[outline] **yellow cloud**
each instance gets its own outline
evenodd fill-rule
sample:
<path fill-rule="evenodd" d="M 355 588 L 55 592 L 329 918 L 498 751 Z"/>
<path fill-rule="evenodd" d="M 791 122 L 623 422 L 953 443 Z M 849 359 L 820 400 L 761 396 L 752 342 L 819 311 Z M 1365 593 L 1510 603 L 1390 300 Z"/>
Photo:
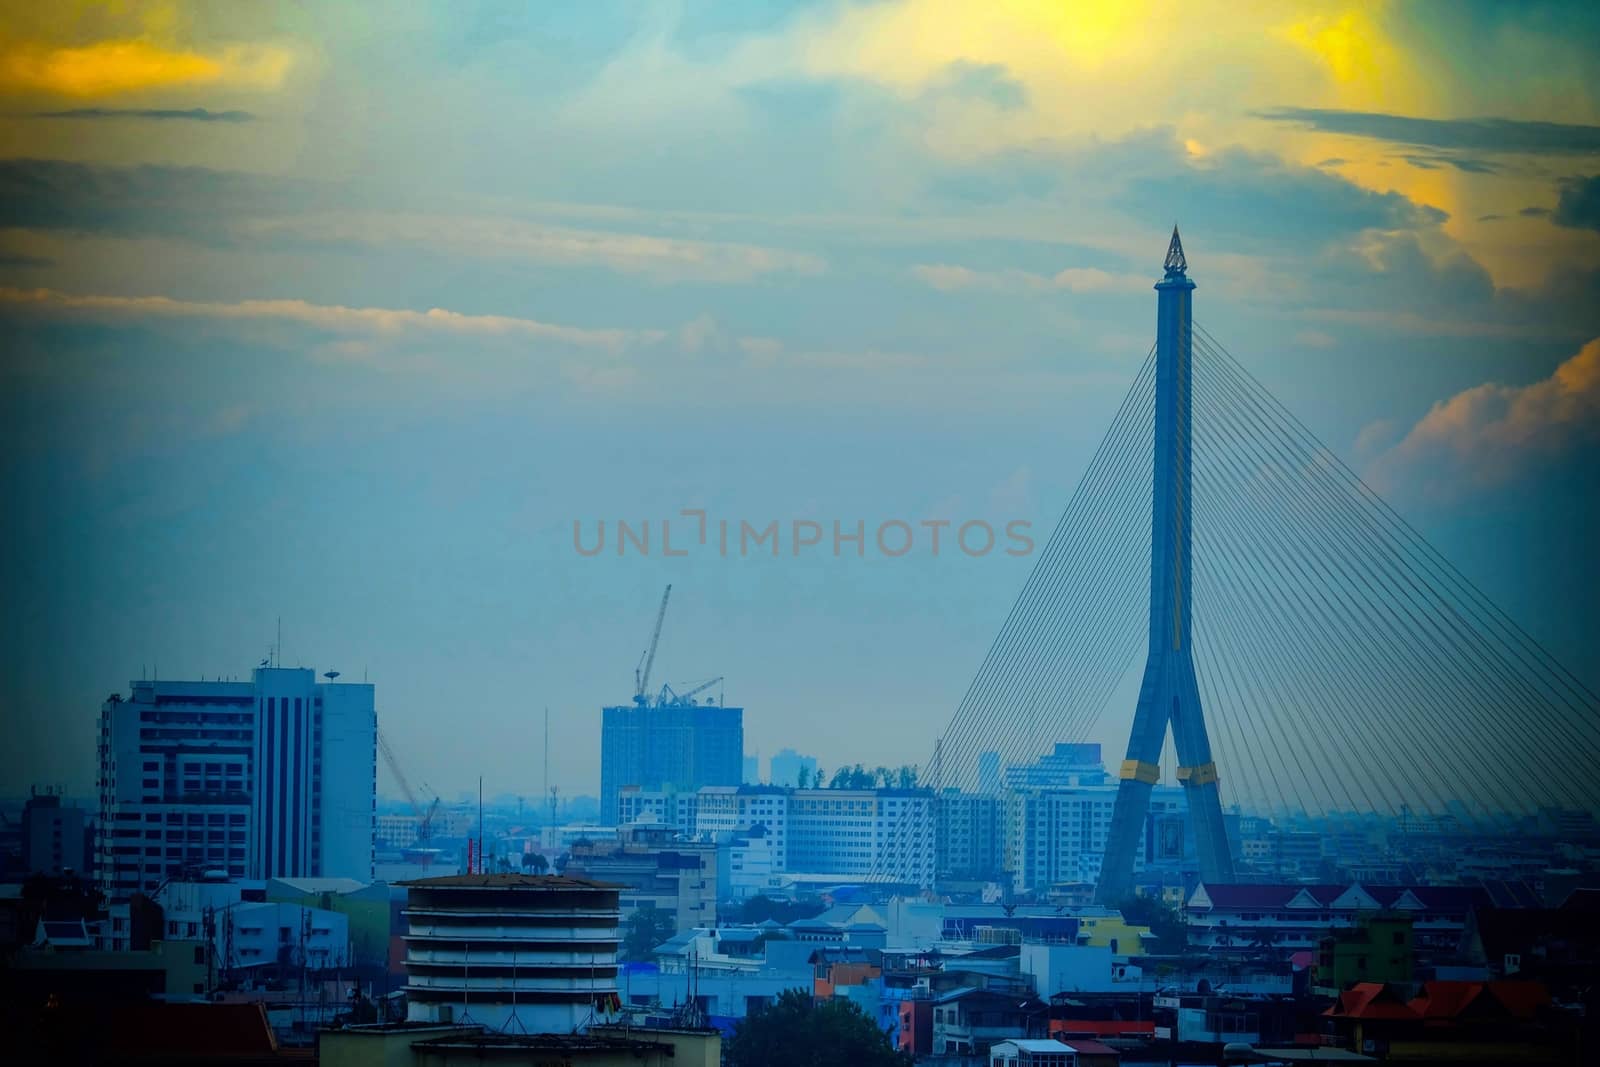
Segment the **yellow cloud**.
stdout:
<path fill-rule="evenodd" d="M 1416 82 L 1413 63 L 1387 34 L 1369 6 L 1349 8 L 1334 14 L 1319 11 L 1280 27 L 1277 34 L 1315 59 L 1331 75 L 1340 106 L 1353 108 L 1394 107 L 1403 103 L 1401 97 L 1414 95 Z"/>
<path fill-rule="evenodd" d="M 58 47 L 36 44 L 15 44 L 0 53 L 0 88 L 9 91 L 34 91 L 81 98 L 93 98 L 150 89 L 204 84 L 257 89 L 274 89 L 281 85 L 294 60 L 288 50 L 268 45 L 237 45 L 209 54 L 164 47 L 143 39 L 105 40 L 82 46 Z"/>

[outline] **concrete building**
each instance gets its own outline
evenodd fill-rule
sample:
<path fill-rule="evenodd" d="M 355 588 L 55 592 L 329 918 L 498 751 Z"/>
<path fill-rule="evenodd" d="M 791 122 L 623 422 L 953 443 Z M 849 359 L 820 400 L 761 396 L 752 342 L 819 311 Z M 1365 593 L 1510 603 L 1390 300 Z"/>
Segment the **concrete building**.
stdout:
<path fill-rule="evenodd" d="M 715 921 L 718 883 L 716 844 L 679 841 L 670 827 L 640 823 L 619 827 L 619 840 L 574 844 L 565 873 L 571 877 L 613 884 L 620 887 L 619 908 L 623 923 L 640 909 L 655 908 L 673 916 L 675 932 Z"/>
<path fill-rule="evenodd" d="M 692 832 L 695 836 L 718 842 L 734 834 L 761 828 L 770 839 L 775 862 L 779 871 L 787 871 L 788 858 L 790 791 L 776 786 L 745 786 L 737 788 L 707 787 L 699 790 Z"/>
<path fill-rule="evenodd" d="M 154 889 L 165 879 L 189 872 L 220 871 L 233 878 L 340 876 L 369 881 L 372 875 L 376 761 L 376 718 L 372 685 L 317 683 L 310 669 L 258 668 L 249 682 L 134 681 L 128 698 L 115 693 L 102 707 L 99 724 L 99 809 L 95 857 L 101 888 L 114 901 Z"/>
<path fill-rule="evenodd" d="M 588 1023 L 598 1007 L 617 995 L 619 886 L 560 876 L 471 874 L 410 881 L 404 914 L 409 926 L 406 945 L 408 1020 L 419 1023 L 477 1023 L 493 1031 L 568 1034 Z"/>
<path fill-rule="evenodd" d="M 331 910 L 266 899 L 266 887 L 260 882 L 218 880 L 166 883 L 154 897 L 162 909 L 163 934 L 170 942 L 197 942 L 207 946 L 214 976 L 221 981 L 265 981 L 268 976 L 284 981 L 304 972 L 311 974 L 351 966 L 352 960 L 348 916 Z"/>
<path fill-rule="evenodd" d="M 1038 892 L 1062 883 L 1096 883 L 1110 832 L 1118 787 L 1101 774 L 1101 780 L 1082 785 L 1016 789 L 1007 794 L 1004 866 L 1011 874 L 1017 892 Z M 1195 854 L 1187 824 L 1184 791 L 1178 787 L 1156 786 L 1150 790 L 1150 799 L 1134 857 L 1134 870 L 1139 873 L 1155 865 L 1178 869 Z"/>
<path fill-rule="evenodd" d="M 933 791 L 927 789 L 798 789 L 789 794 L 787 871 L 849 879 L 872 877 L 910 885 L 931 886 L 935 875 L 935 827 Z"/>
<path fill-rule="evenodd" d="M 691 703 L 683 704 L 650 704 L 607 707 L 602 710 L 601 755 L 601 822 L 615 826 L 619 820 L 618 799 L 622 788 L 632 785 L 647 791 L 693 791 L 705 786 L 739 786 L 743 779 L 743 708 Z"/>
<path fill-rule="evenodd" d="M 92 868 L 92 848 L 87 812 L 75 804 L 66 803 L 59 793 L 34 790 L 24 805 L 21 822 L 21 873 L 57 876 L 68 871 L 87 876 Z"/>
<path fill-rule="evenodd" d="M 1093 743 L 1069 743 L 1057 742 L 1050 753 L 1043 755 L 1033 763 L 1006 766 L 1004 773 L 1004 784 L 1007 789 L 1053 789 L 1104 784 L 1109 779 L 1102 762 L 1101 745 Z"/>
<path fill-rule="evenodd" d="M 684 836 L 695 835 L 699 796 L 699 792 L 647 791 L 635 786 L 628 786 L 619 791 L 618 826 L 639 822 L 668 825 Z"/>
<path fill-rule="evenodd" d="M 1484 889 L 1454 886 L 1272 885 L 1213 885 L 1205 883 L 1196 886 L 1183 908 L 1192 944 L 1212 951 L 1266 944 L 1286 952 L 1317 949 L 1329 932 L 1352 929 L 1370 921 L 1380 912 L 1410 919 L 1412 951 L 1427 953 L 1453 952 L 1461 941 L 1473 911 L 1491 904 Z"/>
<path fill-rule="evenodd" d="M 986 880 L 1000 877 L 1004 852 L 1004 805 L 1000 797 L 990 794 L 960 792 L 954 789 L 948 789 L 939 795 L 937 807 L 937 873 L 940 880 Z"/>

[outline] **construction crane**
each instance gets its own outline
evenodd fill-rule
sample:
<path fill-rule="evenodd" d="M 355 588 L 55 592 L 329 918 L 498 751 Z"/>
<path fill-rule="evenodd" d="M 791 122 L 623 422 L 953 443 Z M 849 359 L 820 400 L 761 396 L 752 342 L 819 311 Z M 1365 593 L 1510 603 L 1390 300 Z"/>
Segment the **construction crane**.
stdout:
<path fill-rule="evenodd" d="M 431 824 L 441 802 L 436 795 L 428 809 L 424 812 L 385 735 L 379 730 L 377 734 L 377 744 L 388 766 L 417 820 L 416 842 L 419 847 L 424 846 L 431 836 Z"/>
<path fill-rule="evenodd" d="M 636 690 L 634 698 L 636 704 L 642 707 L 649 705 L 648 691 L 650 674 L 652 670 L 666 610 L 672 586 L 668 584 L 665 589 L 655 622 L 649 647 L 642 659 L 642 670 L 636 667 Z"/>
<path fill-rule="evenodd" d="M 678 693 L 672 689 L 670 685 L 663 685 L 657 700 L 659 706 L 687 705 L 693 703 L 692 698 L 702 692 L 722 682 L 724 678 L 720 676 L 701 683 L 682 693 Z"/>

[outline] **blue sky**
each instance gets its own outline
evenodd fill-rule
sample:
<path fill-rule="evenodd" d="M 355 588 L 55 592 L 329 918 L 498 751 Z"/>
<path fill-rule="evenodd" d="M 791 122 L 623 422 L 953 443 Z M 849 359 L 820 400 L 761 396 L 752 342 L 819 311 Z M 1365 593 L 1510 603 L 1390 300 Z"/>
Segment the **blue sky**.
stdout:
<path fill-rule="evenodd" d="M 738 520 L 1027 519 L 1043 540 L 1151 344 L 1154 282 L 1173 219 L 1183 226 L 1200 321 L 1493 597 L 1593 686 L 1596 479 L 1592 457 L 1600 408 L 1600 79 L 1596 17 L 1584 5 L 1344 5 L 881 3 L 311 6 L 7 5 L 0 41 L 0 317 L 6 543 L 0 701 L 19 741 L 0 756 L 6 784 L 92 784 L 94 714 L 102 698 L 155 664 L 166 677 L 247 673 L 284 623 L 284 660 L 375 680 L 385 733 L 435 788 L 536 793 L 546 705 L 562 791 L 595 790 L 600 704 L 625 699 L 663 584 L 675 584 L 657 672 L 672 683 L 722 674 L 761 754 L 794 745 L 830 766 L 924 760 L 1027 574 L 1026 557 L 582 559 L 571 547 L 572 521 L 663 519 L 691 507 Z M 1114 708 L 1093 738 L 1119 751 L 1129 715 Z"/>

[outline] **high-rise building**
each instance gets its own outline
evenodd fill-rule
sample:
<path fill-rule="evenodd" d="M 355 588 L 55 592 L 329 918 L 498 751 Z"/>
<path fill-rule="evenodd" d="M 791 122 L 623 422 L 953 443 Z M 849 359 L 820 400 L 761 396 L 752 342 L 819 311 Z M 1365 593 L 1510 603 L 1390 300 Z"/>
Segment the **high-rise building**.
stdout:
<path fill-rule="evenodd" d="M 968 880 L 997 878 L 1001 869 L 1004 832 L 1004 803 L 1000 797 L 990 794 L 961 792 L 955 789 L 947 789 L 939 795 L 936 810 L 937 874 L 940 879 Z"/>
<path fill-rule="evenodd" d="M 843 878 L 874 878 L 917 886 L 932 886 L 935 872 L 935 837 L 934 796 L 930 789 L 806 789 L 789 794 L 787 868 L 792 873 L 826 874 Z"/>
<path fill-rule="evenodd" d="M 1001 788 L 1000 765 L 1000 755 L 997 751 L 989 750 L 980 752 L 978 758 L 978 794 L 997 795 Z"/>
<path fill-rule="evenodd" d="M 99 820 L 96 836 L 96 861 L 102 888 L 115 901 L 139 891 L 150 893 L 165 879 L 189 871 L 221 871 L 232 877 L 372 877 L 376 769 L 376 720 L 373 685 L 318 683 L 311 669 L 266 667 L 255 670 L 249 682 L 136 680 L 127 699 L 116 693 L 102 706 L 99 727 Z"/>
<path fill-rule="evenodd" d="M 35 789 L 25 803 L 21 823 L 21 873 L 59 875 L 69 870 L 83 877 L 89 874 L 91 852 L 89 846 L 86 812 L 76 804 L 64 803 L 60 793 Z"/>
<path fill-rule="evenodd" d="M 704 786 L 740 786 L 743 774 L 743 751 L 742 708 L 691 704 L 642 704 L 603 708 L 601 767 L 601 822 L 609 826 L 618 824 L 618 796 L 625 786 L 637 786 L 646 791 L 695 791 Z"/>

